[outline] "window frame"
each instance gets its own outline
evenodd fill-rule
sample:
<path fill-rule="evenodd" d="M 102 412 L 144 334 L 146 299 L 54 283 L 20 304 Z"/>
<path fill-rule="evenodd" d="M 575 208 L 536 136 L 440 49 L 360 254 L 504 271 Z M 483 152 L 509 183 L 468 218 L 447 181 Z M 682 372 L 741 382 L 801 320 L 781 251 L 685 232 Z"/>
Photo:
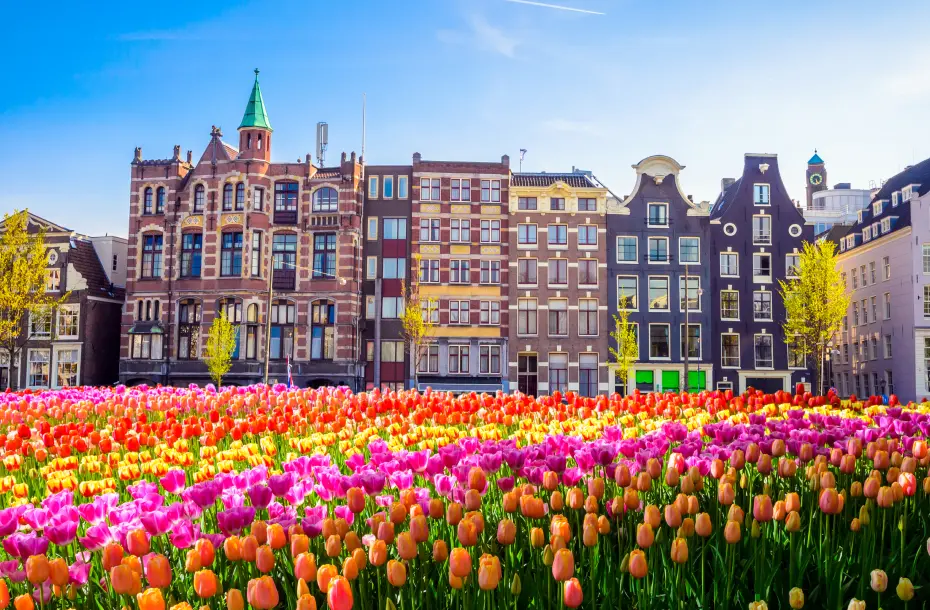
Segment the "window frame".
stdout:
<path fill-rule="evenodd" d="M 538 287 L 538 259 L 533 257 L 522 257 L 518 258 L 517 277 L 517 285 L 520 287 Z M 532 270 L 533 282 L 522 282 L 521 279 L 522 275 L 520 265 L 526 262 L 527 270 L 526 276 L 529 276 L 530 268 L 529 262 L 532 262 Z"/>
<path fill-rule="evenodd" d="M 181 232 L 181 249 L 179 277 L 183 279 L 200 278 L 203 272 L 203 233 L 195 231 Z"/>
<path fill-rule="evenodd" d="M 583 337 L 595 337 L 599 336 L 599 302 L 597 298 L 584 297 L 578 299 L 578 336 Z M 593 305 L 593 309 L 589 308 Z"/>
<path fill-rule="evenodd" d="M 755 333 L 753 336 L 753 340 L 754 369 L 759 370 L 770 370 L 774 369 L 774 336 L 770 333 Z M 767 366 L 759 366 L 759 359 L 757 339 L 768 337 L 770 353 L 771 353 L 770 360 L 771 363 Z"/>
<path fill-rule="evenodd" d="M 618 311 L 621 310 L 620 303 L 621 294 L 620 281 L 622 279 L 630 279 L 634 280 L 633 286 L 634 292 L 632 299 L 631 306 L 622 308 L 622 310 L 632 312 L 638 312 L 639 310 L 638 303 L 639 305 L 639 275 L 617 275 L 615 280 L 617 291 L 617 305 Z"/>
<path fill-rule="evenodd" d="M 741 361 L 741 337 L 739 333 L 733 332 L 720 333 L 721 359 L 721 368 L 730 369 L 739 369 Z M 732 362 L 732 356 L 727 356 L 727 346 L 725 342 L 725 337 L 735 337 L 735 349 L 736 347 L 735 363 Z"/>
<path fill-rule="evenodd" d="M 646 225 L 650 228 L 669 228 L 669 204 L 666 202 L 647 202 L 647 208 Z M 663 214 L 653 214 L 652 212 L 654 208 L 663 210 Z"/>
<path fill-rule="evenodd" d="M 670 304 L 671 302 L 670 289 L 670 276 L 653 276 L 651 275 L 647 277 L 647 289 L 648 311 L 651 312 L 671 312 Z M 653 307 L 653 288 L 652 284 L 653 280 L 664 281 L 665 285 L 665 290 L 666 308 L 657 308 Z"/>
<path fill-rule="evenodd" d="M 617 235 L 615 240 L 616 250 L 616 262 L 619 264 L 639 264 L 638 253 L 638 236 L 632 235 Z M 628 244 L 621 245 L 621 239 L 631 239 L 633 248 L 633 256 L 631 259 L 621 258 L 621 251 L 628 252 L 629 248 Z"/>
<path fill-rule="evenodd" d="M 740 294 L 738 290 L 726 289 L 719 290 L 720 298 L 720 317 L 721 321 L 731 321 L 738 322 L 740 319 Z M 725 306 L 724 295 L 735 295 L 735 317 L 726 315 L 732 310 Z"/>
<path fill-rule="evenodd" d="M 227 231 L 221 233 L 221 251 L 220 277 L 242 277 L 244 242 L 244 235 L 242 231 Z M 236 271 L 237 261 L 238 263 L 238 274 Z M 238 235 L 238 241 L 235 239 Z"/>
<path fill-rule="evenodd" d="M 547 259 L 547 287 L 561 287 L 568 286 L 569 282 L 568 275 L 568 259 L 566 258 L 556 257 Z M 556 273 L 553 274 L 553 262 L 556 266 Z M 553 275 L 556 280 L 560 280 L 564 277 L 564 281 L 553 281 Z M 564 276 L 562 274 L 563 268 L 564 266 Z"/>
<path fill-rule="evenodd" d="M 667 322 L 656 323 L 651 321 L 648 325 L 648 339 L 649 343 L 648 360 L 653 361 L 671 361 L 671 324 Z M 665 356 L 659 356 L 653 355 L 654 351 L 653 334 L 653 327 L 664 327 L 666 331 L 665 338 Z"/>

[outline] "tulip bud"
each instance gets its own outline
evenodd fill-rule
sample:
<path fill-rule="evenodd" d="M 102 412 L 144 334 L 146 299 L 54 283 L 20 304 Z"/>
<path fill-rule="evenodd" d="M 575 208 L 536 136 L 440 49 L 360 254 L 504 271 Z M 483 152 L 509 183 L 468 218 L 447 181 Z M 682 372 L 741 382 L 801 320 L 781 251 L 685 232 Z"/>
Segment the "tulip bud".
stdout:
<path fill-rule="evenodd" d="M 519 596 L 522 590 L 522 584 L 520 579 L 519 574 L 515 573 L 511 585 L 511 594 L 516 597 L 520 597 Z"/>
<path fill-rule="evenodd" d="M 706 538 L 710 536 L 712 532 L 712 523 L 709 514 L 705 513 L 699 513 L 696 518 L 695 523 L 695 531 L 700 537 Z"/>
<path fill-rule="evenodd" d="M 563 587 L 563 597 L 564 605 L 569 608 L 576 608 L 580 606 L 583 600 L 583 593 L 581 585 L 577 578 L 572 578 L 564 582 Z"/>
<path fill-rule="evenodd" d="M 621 573 L 628 573 L 629 571 L 630 553 L 626 553 L 621 561 L 620 568 Z"/>
<path fill-rule="evenodd" d="M 654 542 L 654 535 L 652 526 L 648 523 L 641 523 L 637 528 L 637 532 L 636 537 L 637 545 L 644 549 L 651 547 Z"/>
<path fill-rule="evenodd" d="M 896 592 L 898 596 L 902 601 L 907 602 L 914 598 L 914 587 L 909 578 L 901 577 L 897 586 L 896 587 Z"/>
<path fill-rule="evenodd" d="M 731 544 L 734 544 L 740 541 L 741 537 L 741 533 L 740 524 L 735 521 L 731 520 L 727 522 L 724 531 L 724 537 L 727 542 Z"/>
<path fill-rule="evenodd" d="M 868 526 L 870 523 L 870 514 L 868 509 L 868 505 L 864 505 L 860 507 L 859 514 L 859 519 L 861 526 Z"/>
<path fill-rule="evenodd" d="M 872 590 L 878 593 L 882 593 L 887 589 L 888 581 L 887 574 L 882 570 L 876 569 L 871 571 L 870 576 L 870 586 Z"/>
<path fill-rule="evenodd" d="M 543 555 L 543 561 L 544 565 L 549 566 L 553 565 L 554 557 L 554 553 L 551 546 L 547 545 L 544 550 Z"/>
<path fill-rule="evenodd" d="M 634 549 L 629 555 L 629 571 L 635 578 L 640 579 L 644 578 L 648 571 L 648 566 L 645 554 L 640 549 Z"/>
<path fill-rule="evenodd" d="M 755 601 L 750 603 L 748 607 L 748 610 L 768 610 L 767 602 L 763 601 Z"/>
<path fill-rule="evenodd" d="M 554 579 L 558 581 L 565 581 L 572 577 L 574 573 L 574 558 L 572 552 L 567 549 L 560 549 L 554 556 L 552 567 L 552 574 Z"/>
<path fill-rule="evenodd" d="M 673 561 L 680 564 L 686 563 L 688 559 L 688 547 L 686 539 L 682 538 L 676 538 L 672 543 L 670 556 Z"/>
<path fill-rule="evenodd" d="M 805 598 L 803 590 L 797 587 L 793 587 L 789 592 L 789 604 L 791 608 L 797 610 L 803 608 L 805 602 Z"/>

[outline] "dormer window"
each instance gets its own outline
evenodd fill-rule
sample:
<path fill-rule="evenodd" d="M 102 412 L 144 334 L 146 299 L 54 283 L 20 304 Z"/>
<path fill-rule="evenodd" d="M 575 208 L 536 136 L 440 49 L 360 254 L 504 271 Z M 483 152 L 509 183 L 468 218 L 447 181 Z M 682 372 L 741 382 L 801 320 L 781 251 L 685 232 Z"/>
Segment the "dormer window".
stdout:
<path fill-rule="evenodd" d="M 863 223 L 864 219 L 864 210 L 859 210 L 857 213 L 857 221 L 859 224 Z"/>
<path fill-rule="evenodd" d="M 840 251 L 843 252 L 846 250 L 846 240 L 841 240 L 840 243 Z"/>
<path fill-rule="evenodd" d="M 901 194 L 900 192 L 896 191 L 892 193 L 892 207 L 897 207 L 897 206 L 901 200 L 900 196 Z"/>
<path fill-rule="evenodd" d="M 864 227 L 862 233 L 863 238 L 863 242 L 867 242 L 870 241 L 871 237 L 871 227 Z"/>
<path fill-rule="evenodd" d="M 880 225 L 878 222 L 874 222 L 871 227 L 872 233 L 873 238 L 878 238 L 881 234 L 880 229 Z"/>
<path fill-rule="evenodd" d="M 888 217 L 881 220 L 881 231 L 884 235 L 891 231 L 891 219 L 892 218 Z"/>
<path fill-rule="evenodd" d="M 770 184 L 754 184 L 753 192 L 754 194 L 754 205 L 759 206 L 766 206 L 770 205 Z"/>
<path fill-rule="evenodd" d="M 873 216 L 881 215 L 882 211 L 882 201 L 880 200 L 881 201 L 876 201 L 872 206 L 872 210 Z"/>

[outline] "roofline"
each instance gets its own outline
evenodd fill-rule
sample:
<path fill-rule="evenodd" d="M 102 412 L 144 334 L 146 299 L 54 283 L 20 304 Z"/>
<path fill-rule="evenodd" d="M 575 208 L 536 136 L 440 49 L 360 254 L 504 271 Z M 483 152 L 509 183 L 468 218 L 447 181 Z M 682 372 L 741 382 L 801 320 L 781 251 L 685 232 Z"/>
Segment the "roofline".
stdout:
<path fill-rule="evenodd" d="M 746 153 L 745 152 L 744 157 L 768 157 L 777 158 L 778 155 L 775 153 Z"/>

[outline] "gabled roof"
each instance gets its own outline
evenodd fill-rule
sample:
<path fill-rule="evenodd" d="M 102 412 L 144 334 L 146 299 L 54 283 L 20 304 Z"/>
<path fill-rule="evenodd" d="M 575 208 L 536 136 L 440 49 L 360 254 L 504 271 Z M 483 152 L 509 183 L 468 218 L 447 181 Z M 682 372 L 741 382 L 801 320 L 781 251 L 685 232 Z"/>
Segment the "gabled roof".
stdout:
<path fill-rule="evenodd" d="M 513 173 L 510 185 L 513 187 L 547 187 L 561 181 L 571 188 L 603 188 L 600 184 L 586 174 L 578 173 Z"/>
<path fill-rule="evenodd" d="M 923 195 L 930 190 L 930 159 L 926 159 L 914 165 L 906 168 L 886 181 L 872 199 L 872 203 L 878 200 L 890 200 L 893 192 L 898 191 L 909 185 L 915 184 L 919 185 L 918 194 Z"/>
<path fill-rule="evenodd" d="M 808 163 L 810 165 L 824 164 L 824 162 L 817 152 L 816 148 L 814 154 L 809 160 Z"/>
<path fill-rule="evenodd" d="M 71 229 L 61 226 L 39 216 L 27 211 L 27 230 L 29 225 L 42 228 L 48 232 L 57 233 L 72 233 Z M 5 224 L 1 218 L 0 221 L 0 232 Z"/>
<path fill-rule="evenodd" d="M 717 199 L 711 208 L 710 216 L 712 219 L 720 216 L 733 201 L 735 199 L 740 187 L 742 178 L 739 178 L 730 184 L 719 194 Z"/>
<path fill-rule="evenodd" d="M 68 261 L 83 278 L 86 282 L 88 294 L 93 295 L 119 299 L 125 299 L 125 290 L 111 284 L 97 255 L 96 251 L 91 242 L 82 238 L 76 237 L 71 240 L 71 247 L 68 252 Z"/>
<path fill-rule="evenodd" d="M 258 77 L 259 70 L 255 68 L 255 80 L 251 94 L 241 123 L 239 128 L 258 128 L 272 130 L 264 104 L 259 84 Z"/>

